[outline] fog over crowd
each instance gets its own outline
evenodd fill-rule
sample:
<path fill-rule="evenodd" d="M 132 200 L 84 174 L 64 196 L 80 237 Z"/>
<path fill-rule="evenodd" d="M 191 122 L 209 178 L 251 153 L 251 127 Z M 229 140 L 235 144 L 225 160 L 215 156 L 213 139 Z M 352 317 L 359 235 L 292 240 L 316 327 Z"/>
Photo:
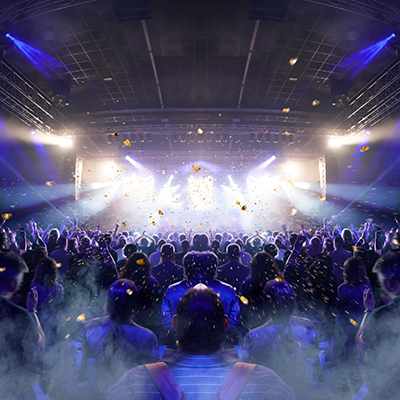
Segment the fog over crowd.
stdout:
<path fill-rule="evenodd" d="M 396 219 L 390 229 L 384 230 L 368 218 L 360 227 L 342 227 L 338 219 L 325 219 L 313 229 L 282 225 L 280 229 L 246 232 L 214 228 L 203 231 L 135 231 L 125 224 L 107 232 L 100 227 L 81 226 L 78 220 L 66 217 L 59 227 L 40 227 L 32 218 L 18 232 L 10 229 L 7 217 L 0 224 L 0 400 L 63 399 L 180 399 L 212 399 L 217 398 L 234 399 L 348 399 L 391 400 L 400 398 L 400 222 Z"/>

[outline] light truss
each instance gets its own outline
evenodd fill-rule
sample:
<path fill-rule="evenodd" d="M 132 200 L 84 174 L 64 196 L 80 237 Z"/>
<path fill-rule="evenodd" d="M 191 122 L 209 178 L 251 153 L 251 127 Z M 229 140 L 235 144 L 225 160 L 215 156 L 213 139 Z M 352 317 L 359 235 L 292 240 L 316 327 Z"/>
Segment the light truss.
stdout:
<path fill-rule="evenodd" d="M 57 134 L 62 135 L 66 135 L 79 137 L 84 136 L 93 136 L 117 133 L 122 134 L 150 134 L 171 136 L 181 134 L 196 133 L 197 129 L 201 128 L 205 134 L 219 134 L 238 135 L 261 134 L 267 133 L 274 134 L 284 134 L 286 131 L 292 135 L 298 135 L 320 137 L 332 136 L 338 134 L 338 130 L 328 129 L 321 129 L 309 127 L 292 126 L 288 124 L 276 125 L 252 125 L 242 124 L 238 125 L 216 124 L 145 124 L 141 125 L 133 124 L 124 124 L 122 125 L 117 124 L 110 126 L 101 125 L 97 127 L 74 129 L 58 130 Z"/>
<path fill-rule="evenodd" d="M 33 126 L 43 132 L 52 133 L 57 129 L 66 129 L 66 118 L 58 109 L 54 107 L 50 99 L 38 89 L 35 85 L 31 83 L 6 60 L 0 56 L 0 102 L 5 109 L 22 122 L 29 126 Z"/>
<path fill-rule="evenodd" d="M 400 56 L 376 77 L 351 99 L 348 105 L 335 119 L 335 125 L 337 129 L 346 130 L 353 133 L 359 132 L 368 126 L 372 126 L 381 121 L 388 116 L 400 106 Z"/>
<path fill-rule="evenodd" d="M 380 1 L 372 0 L 303 0 L 306 2 L 323 5 L 350 12 L 385 23 L 400 22 L 400 8 Z M 392 2 L 397 4 L 397 1 Z"/>
<path fill-rule="evenodd" d="M 190 156 L 186 150 L 176 151 L 169 152 L 167 162 L 164 156 L 160 158 L 160 151 L 147 151 L 133 150 L 128 153 L 133 159 L 140 158 L 141 162 L 151 161 L 152 165 L 156 165 L 156 161 L 160 159 L 160 162 L 167 171 L 170 165 L 172 169 L 176 169 L 176 163 L 188 162 L 188 158 L 193 159 L 199 158 L 205 161 L 215 162 L 215 152 L 191 151 Z M 255 150 L 249 155 L 240 151 L 218 151 L 218 158 L 221 162 L 225 159 L 230 161 L 234 167 L 235 172 L 249 168 L 244 163 L 249 162 L 254 163 L 254 160 L 270 157 L 271 150 Z M 314 152 L 297 152 L 293 151 L 278 155 L 278 160 L 285 161 L 293 159 L 306 161 L 319 159 L 318 155 Z M 99 159 L 104 160 L 104 154 L 79 154 L 82 159 Z M 117 151 L 107 153 L 107 159 L 121 159 L 121 152 Z"/>
<path fill-rule="evenodd" d="M 87 3 L 94 2 L 98 0 L 43 0 L 39 1 L 25 0 L 1 9 L 0 12 L 0 23 L 16 23 L 45 14 L 61 10 L 67 8 Z"/>

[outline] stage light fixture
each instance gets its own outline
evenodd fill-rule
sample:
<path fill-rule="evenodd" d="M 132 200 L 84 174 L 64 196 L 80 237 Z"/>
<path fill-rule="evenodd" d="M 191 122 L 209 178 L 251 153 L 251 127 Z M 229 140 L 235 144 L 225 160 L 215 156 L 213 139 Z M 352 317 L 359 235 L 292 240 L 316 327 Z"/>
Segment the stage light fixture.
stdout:
<path fill-rule="evenodd" d="M 338 138 L 331 138 L 329 141 L 329 146 L 332 147 L 338 148 L 342 146 L 342 141 Z"/>
<path fill-rule="evenodd" d="M 71 137 L 62 137 L 58 139 L 58 144 L 60 147 L 69 148 L 73 146 L 73 141 Z"/>

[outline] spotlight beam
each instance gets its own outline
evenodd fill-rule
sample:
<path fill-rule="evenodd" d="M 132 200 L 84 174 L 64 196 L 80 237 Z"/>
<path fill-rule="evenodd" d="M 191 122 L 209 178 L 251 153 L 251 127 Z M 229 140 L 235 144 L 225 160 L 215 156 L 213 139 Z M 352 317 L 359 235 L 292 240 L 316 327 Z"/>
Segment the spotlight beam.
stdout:
<path fill-rule="evenodd" d="M 58 209 L 40 193 L 36 190 L 36 188 L 27 181 L 19 172 L 2 157 L 2 161 L 11 172 L 12 172 L 21 180 L 32 190 L 41 198 L 54 210 L 59 213 L 62 217 L 66 216 Z"/>
<path fill-rule="evenodd" d="M 344 212 L 348 209 L 355 203 L 378 182 L 383 178 L 396 167 L 396 165 L 400 163 L 400 158 L 398 158 L 387 168 L 363 191 L 351 202 L 343 209 L 336 215 L 338 216 Z"/>

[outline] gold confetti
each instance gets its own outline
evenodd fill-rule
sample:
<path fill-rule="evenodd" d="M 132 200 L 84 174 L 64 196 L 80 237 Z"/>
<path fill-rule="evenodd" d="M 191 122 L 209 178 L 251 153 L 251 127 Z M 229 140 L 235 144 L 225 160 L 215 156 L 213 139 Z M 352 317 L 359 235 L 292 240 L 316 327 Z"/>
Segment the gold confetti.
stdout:
<path fill-rule="evenodd" d="M 128 295 L 132 295 L 133 293 L 134 292 L 130 289 L 127 289 L 126 292 Z"/>
<path fill-rule="evenodd" d="M 86 317 L 85 314 L 80 314 L 82 315 L 79 315 L 76 319 L 77 322 L 81 322 L 85 321 Z"/>
<path fill-rule="evenodd" d="M 164 213 L 160 210 L 158 210 L 158 214 L 160 215 L 164 215 Z"/>
<path fill-rule="evenodd" d="M 53 181 L 46 181 L 45 185 L 50 187 L 56 182 Z"/>
<path fill-rule="evenodd" d="M 243 296 L 240 296 L 239 298 L 243 304 L 247 305 L 249 302 L 247 298 Z"/>
<path fill-rule="evenodd" d="M 104 197 L 108 197 L 108 195 L 104 195 Z"/>
<path fill-rule="evenodd" d="M 350 149 L 350 153 L 354 152 L 354 149 L 352 149 L 351 151 Z"/>
<path fill-rule="evenodd" d="M 318 200 L 323 201 L 325 200 L 324 196 L 320 196 L 319 195 Z"/>
<path fill-rule="evenodd" d="M 240 202 L 238 201 L 236 201 L 236 205 L 240 205 Z"/>
<path fill-rule="evenodd" d="M 113 136 L 114 135 L 115 136 L 119 136 L 119 133 L 118 132 L 114 132 Z"/>
<path fill-rule="evenodd" d="M 241 208 L 242 211 L 243 209 L 243 211 L 247 210 L 247 206 L 245 205 L 244 204 Z"/>
<path fill-rule="evenodd" d="M 365 152 L 369 150 L 369 146 L 364 146 L 360 148 L 360 152 Z"/>
<path fill-rule="evenodd" d="M 150 223 L 154 226 L 157 224 L 155 223 L 157 222 L 153 221 Z"/>
<path fill-rule="evenodd" d="M 290 112 L 290 108 L 285 108 L 281 111 L 285 113 L 286 113 Z"/>
<path fill-rule="evenodd" d="M 4 267 L 0 268 L 0 273 L 5 271 L 6 269 L 7 268 Z"/>
<path fill-rule="evenodd" d="M 193 169 L 197 172 L 199 172 L 201 169 L 201 167 L 193 165 L 192 164 L 192 169 Z"/>
<path fill-rule="evenodd" d="M 62 263 L 56 263 L 55 267 L 56 265 L 56 268 L 58 268 L 62 267 Z"/>
<path fill-rule="evenodd" d="M 351 318 L 349 320 L 352 325 L 357 326 L 358 326 L 358 323 L 354 320 Z"/>
<path fill-rule="evenodd" d="M 141 265 L 145 265 L 145 261 L 142 257 L 140 260 L 139 258 L 136 262 L 136 264 Z"/>
<path fill-rule="evenodd" d="M 291 137 L 292 133 L 287 131 L 286 130 L 284 134 L 289 137 L 290 135 Z"/>
<path fill-rule="evenodd" d="M 197 132 L 198 134 L 202 134 L 203 132 L 203 131 L 200 127 Z"/>
<path fill-rule="evenodd" d="M 66 320 L 66 322 L 70 321 L 71 319 L 71 317 L 68 317 Z"/>
<path fill-rule="evenodd" d="M 278 282 L 282 282 L 282 279 L 279 277 L 278 277 L 274 279 Z"/>
<path fill-rule="evenodd" d="M 11 218 L 12 216 L 12 214 L 10 213 L 3 213 L 5 214 L 1 214 L 1 218 L 4 220 L 7 220 Z"/>
<path fill-rule="evenodd" d="M 293 208 L 291 211 L 290 215 L 291 213 L 291 217 L 292 216 L 296 215 L 297 211 L 297 209 Z"/>
<path fill-rule="evenodd" d="M 70 336 L 70 334 L 67 334 L 65 337 L 65 339 L 68 339 Z"/>
<path fill-rule="evenodd" d="M 293 57 L 295 58 L 291 58 L 289 61 L 289 64 L 292 66 L 296 64 L 298 60 L 298 59 L 297 57 Z"/>
<path fill-rule="evenodd" d="M 352 165 L 348 165 L 347 169 L 348 168 L 352 168 L 353 166 Z"/>
<path fill-rule="evenodd" d="M 289 185 L 294 186 L 293 182 L 290 180 L 289 180 L 285 183 L 291 184 Z"/>
<path fill-rule="evenodd" d="M 123 142 L 125 146 L 130 147 L 131 147 L 131 143 L 130 140 L 127 139 Z"/>
<path fill-rule="evenodd" d="M 312 101 L 312 106 L 316 106 L 320 104 L 320 101 L 316 99 Z"/>
<path fill-rule="evenodd" d="M 274 191 L 278 193 L 279 193 L 279 192 L 278 188 L 275 188 Z"/>

